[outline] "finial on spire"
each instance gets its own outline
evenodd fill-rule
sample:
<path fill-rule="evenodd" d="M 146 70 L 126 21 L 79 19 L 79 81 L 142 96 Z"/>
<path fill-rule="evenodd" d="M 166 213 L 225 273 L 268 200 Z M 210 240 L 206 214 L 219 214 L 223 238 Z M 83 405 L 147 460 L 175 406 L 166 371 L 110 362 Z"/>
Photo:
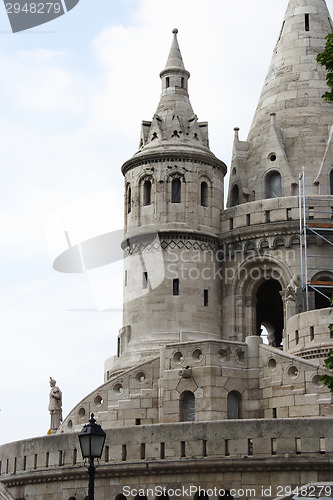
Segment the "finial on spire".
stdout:
<path fill-rule="evenodd" d="M 174 69 L 176 68 L 186 72 L 186 77 L 189 78 L 189 74 L 185 69 L 180 50 L 177 37 L 178 32 L 178 28 L 173 28 L 172 32 L 174 36 L 173 37 L 172 43 L 169 55 L 165 69 L 173 68 Z"/>

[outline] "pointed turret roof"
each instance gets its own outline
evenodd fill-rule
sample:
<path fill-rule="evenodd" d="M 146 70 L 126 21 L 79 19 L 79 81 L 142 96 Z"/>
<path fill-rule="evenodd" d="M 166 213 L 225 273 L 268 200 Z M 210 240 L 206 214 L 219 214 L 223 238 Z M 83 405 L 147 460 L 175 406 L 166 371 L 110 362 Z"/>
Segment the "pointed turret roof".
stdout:
<path fill-rule="evenodd" d="M 142 121 L 140 148 L 133 158 L 123 166 L 123 171 L 132 160 L 143 156 L 175 153 L 204 155 L 220 165 L 226 171 L 224 163 L 217 159 L 209 149 L 208 132 L 208 122 L 199 122 L 193 110 L 188 93 L 188 81 L 191 75 L 185 68 L 177 38 L 178 30 L 174 28 L 172 43 L 165 68 L 161 71 L 162 89 L 160 100 L 152 121 Z"/>
<path fill-rule="evenodd" d="M 165 69 L 166 70 L 163 71 L 172 69 L 185 70 L 185 68 L 180 50 L 177 37 L 178 31 L 178 29 L 174 29 L 172 32 L 174 36 L 173 35 L 173 39 L 168 58 Z M 189 74 L 187 71 L 188 76 L 189 78 Z"/>
<path fill-rule="evenodd" d="M 265 173 L 273 169 L 280 171 L 283 181 L 282 197 L 294 194 L 294 187 L 298 180 L 298 175 L 304 165 L 306 169 L 309 194 L 317 194 L 314 184 L 326 149 L 329 131 L 333 121 L 333 105 L 323 101 L 322 95 L 327 89 L 325 68 L 316 62 L 316 56 L 325 48 L 325 36 L 332 31 L 332 22 L 325 0 L 289 0 L 285 16 L 248 137 L 248 151 L 245 176 L 248 180 L 249 200 L 266 198 L 264 183 Z M 275 140 L 271 131 L 271 113 L 276 115 Z M 279 155 L 274 145 L 279 135 Z M 237 179 L 230 179 L 233 184 Z"/>

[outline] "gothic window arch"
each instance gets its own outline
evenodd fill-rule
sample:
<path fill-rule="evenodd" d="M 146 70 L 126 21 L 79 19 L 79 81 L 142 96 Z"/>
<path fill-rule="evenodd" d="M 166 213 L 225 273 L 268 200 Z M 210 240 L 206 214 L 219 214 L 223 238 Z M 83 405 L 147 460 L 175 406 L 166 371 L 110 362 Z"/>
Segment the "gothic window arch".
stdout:
<path fill-rule="evenodd" d="M 241 417 L 241 399 L 242 399 L 241 395 L 238 391 L 234 390 L 228 393 L 227 400 L 227 418 L 230 419 L 240 419 Z"/>
<path fill-rule="evenodd" d="M 231 206 L 235 206 L 239 205 L 239 188 L 237 184 L 234 184 L 231 191 Z"/>
<path fill-rule="evenodd" d="M 282 183 L 281 174 L 277 171 L 272 171 L 267 174 L 266 179 L 266 194 L 267 198 L 277 198 L 282 196 Z"/>
<path fill-rule="evenodd" d="M 194 421 L 195 419 L 195 396 L 193 392 L 190 391 L 186 391 L 181 394 L 180 399 L 180 421 L 187 422 Z"/>

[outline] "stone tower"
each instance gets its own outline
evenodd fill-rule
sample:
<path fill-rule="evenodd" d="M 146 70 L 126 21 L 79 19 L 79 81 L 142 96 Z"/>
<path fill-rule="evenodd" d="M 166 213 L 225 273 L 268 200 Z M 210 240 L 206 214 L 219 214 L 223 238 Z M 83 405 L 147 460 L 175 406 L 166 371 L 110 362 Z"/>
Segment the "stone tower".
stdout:
<path fill-rule="evenodd" d="M 177 39 L 178 30 L 174 29 L 172 44 L 165 68 L 160 74 L 162 89 L 160 101 L 152 120 L 142 122 L 139 151 L 122 166 L 125 182 L 125 238 L 123 243 L 124 255 L 124 301 L 123 326 L 118 339 L 118 359 L 107 361 L 106 366 L 107 371 L 134 364 L 156 353 L 161 345 L 176 341 L 214 338 L 221 339 L 221 302 L 220 281 L 214 277 L 219 265 L 216 258 L 220 228 L 220 213 L 223 206 L 223 181 L 226 170 L 225 164 L 214 156 L 209 147 L 207 122 L 199 122 L 192 108 L 188 93 L 189 72 L 185 69 Z"/>
<path fill-rule="evenodd" d="M 97 474 L 96 489 L 101 499 L 137 500 L 141 498 L 156 499 L 159 494 L 155 487 L 165 487 L 164 500 L 173 497 L 213 500 L 225 498 L 289 498 L 295 488 L 313 481 L 316 486 L 308 490 L 306 497 L 323 497 L 322 481 L 332 494 L 333 420 L 332 394 L 319 380 L 326 372 L 321 363 L 333 346 L 328 325 L 332 323 L 333 312 L 322 292 L 333 291 L 332 252 L 333 163 L 331 137 L 333 107 L 320 99 L 326 88 L 324 70 L 316 62 L 316 54 L 325 48 L 325 35 L 331 31 L 331 20 L 324 0 L 290 0 L 272 61 L 247 142 L 240 141 L 236 129 L 227 209 L 223 208 L 223 180 L 227 168 L 209 149 L 207 123 L 198 122 L 188 97 L 189 72 L 184 67 L 175 31 L 166 67 L 161 73 L 162 95 L 153 120 L 142 124 L 139 151 L 121 167 L 125 178 L 124 290 L 123 326 L 118 337 L 118 355 L 105 361 L 105 382 L 76 404 L 54 435 L 0 446 L 0 493 L 7 498 L 41 498 L 85 500 L 87 480 L 82 459 L 77 449 L 77 434 L 93 412 L 107 433 L 105 448 Z M 306 167 L 304 197 L 298 197 L 299 173 Z M 305 275 L 303 255 L 308 250 Z M 311 295 L 305 308 L 304 293 Z M 261 338 L 266 330 L 266 342 Z"/>
<path fill-rule="evenodd" d="M 306 186 L 308 195 L 330 194 L 328 181 L 333 159 L 331 142 L 332 104 L 324 103 L 321 96 L 326 91 L 325 68 L 316 62 L 316 55 L 323 50 L 326 35 L 332 31 L 332 21 L 324 0 L 290 0 L 288 6 L 250 131 L 246 142 L 239 140 L 238 128 L 235 133 L 228 202 L 229 207 L 250 201 L 297 195 L 298 189 L 298 175 L 304 165 L 306 169 Z"/>
<path fill-rule="evenodd" d="M 290 0 L 248 137 L 247 142 L 239 140 L 239 129 L 235 130 L 227 210 L 223 212 L 220 242 L 224 248 L 226 269 L 222 292 L 225 315 L 229 315 L 226 334 L 231 339 L 242 340 L 253 332 L 259 335 L 266 329 L 270 344 L 311 357 L 311 352 L 325 356 L 330 342 L 326 335 L 317 342 L 309 334 L 306 339 L 295 341 L 295 331 L 288 333 L 288 320 L 305 309 L 303 297 L 311 283 L 319 282 L 324 289 L 311 288 L 308 309 L 315 309 L 321 301 L 321 307 L 328 306 L 328 300 L 317 300 L 322 292 L 329 297 L 333 280 L 331 270 L 333 262 L 327 258 L 333 251 L 329 232 L 323 238 L 322 227 L 331 224 L 333 152 L 332 139 L 333 108 L 331 103 L 324 103 L 322 96 L 326 89 L 326 70 L 316 62 L 316 55 L 325 48 L 325 36 L 332 31 L 332 21 L 324 0 Z M 316 234 L 308 232 L 305 247 L 314 258 L 302 261 L 305 252 L 304 229 L 300 237 L 299 178 L 305 167 L 305 206 L 306 220 L 318 219 Z"/>

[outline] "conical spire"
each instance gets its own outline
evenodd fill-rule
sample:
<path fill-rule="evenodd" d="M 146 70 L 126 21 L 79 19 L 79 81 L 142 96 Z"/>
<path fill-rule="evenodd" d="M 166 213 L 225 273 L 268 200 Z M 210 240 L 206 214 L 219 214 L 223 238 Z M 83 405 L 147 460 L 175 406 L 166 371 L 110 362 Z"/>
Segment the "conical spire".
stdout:
<path fill-rule="evenodd" d="M 161 71 L 160 76 L 162 83 L 162 91 L 160 100 L 155 114 L 151 122 L 143 121 L 142 126 L 139 155 L 148 152 L 154 151 L 162 146 L 174 149 L 179 147 L 183 148 L 200 149 L 211 154 L 209 149 L 208 136 L 208 127 L 206 122 L 199 123 L 197 117 L 194 113 L 189 99 L 188 90 L 188 81 L 191 75 L 185 68 L 177 38 L 178 30 L 174 28 L 173 33 L 173 39 L 165 68 Z"/>
<path fill-rule="evenodd" d="M 246 171 L 240 175 L 248 179 L 249 201 L 268 197 L 265 181 L 266 173 L 275 170 L 281 174 L 282 180 L 281 196 L 293 195 L 298 181 L 298 175 L 304 165 L 306 169 L 307 186 L 309 194 L 319 194 L 314 184 L 327 146 L 330 127 L 333 121 L 333 104 L 323 102 L 321 95 L 327 90 L 325 68 L 316 63 L 316 55 L 325 48 L 325 36 L 332 31 L 332 21 L 325 0 L 290 0 L 286 12 L 279 36 L 247 140 L 249 148 L 246 163 Z M 275 133 L 272 132 L 271 121 L 271 113 L 276 114 Z M 280 151 L 276 150 L 278 143 Z M 235 179 L 230 179 L 233 184 Z"/>
<path fill-rule="evenodd" d="M 186 70 L 185 69 L 177 38 L 178 30 L 178 29 L 174 29 L 172 32 L 174 36 L 166 65 L 165 70 L 176 69 Z"/>

